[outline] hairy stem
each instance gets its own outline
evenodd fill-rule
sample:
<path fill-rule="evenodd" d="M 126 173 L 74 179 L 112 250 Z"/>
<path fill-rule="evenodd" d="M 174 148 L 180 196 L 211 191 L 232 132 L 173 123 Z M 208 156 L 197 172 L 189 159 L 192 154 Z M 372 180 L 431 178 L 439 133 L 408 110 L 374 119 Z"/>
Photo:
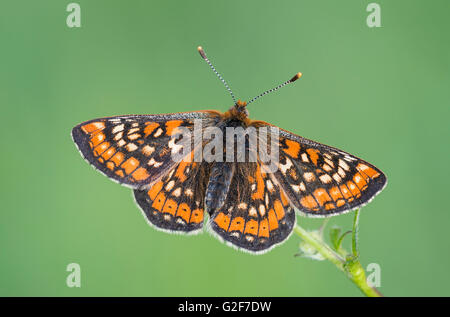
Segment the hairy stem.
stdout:
<path fill-rule="evenodd" d="M 354 220 L 353 224 L 352 239 L 352 253 L 354 257 L 358 257 L 358 240 L 359 226 L 358 228 L 359 221 L 359 217 L 360 211 L 358 208 L 355 212 Z"/>
<path fill-rule="evenodd" d="M 308 244 L 312 247 L 326 259 L 333 263 L 338 269 L 345 273 L 350 280 L 367 296 L 372 297 L 379 297 L 383 295 L 376 289 L 370 286 L 367 281 L 365 272 L 359 260 L 357 246 L 358 232 L 359 210 L 355 212 L 352 235 L 352 254 L 347 254 L 342 248 L 339 253 L 335 251 L 321 239 L 320 240 L 297 224 L 294 226 L 294 232 L 299 236 Z"/>

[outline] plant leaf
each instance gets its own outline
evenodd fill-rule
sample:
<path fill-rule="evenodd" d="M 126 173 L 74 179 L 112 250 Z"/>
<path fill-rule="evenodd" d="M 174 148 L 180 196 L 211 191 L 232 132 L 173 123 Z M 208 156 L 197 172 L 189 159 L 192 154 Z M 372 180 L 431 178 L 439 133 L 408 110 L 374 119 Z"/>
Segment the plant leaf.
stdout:
<path fill-rule="evenodd" d="M 337 243 L 337 249 L 338 247 L 337 251 L 340 248 L 343 240 L 343 238 L 348 234 L 353 232 L 350 230 L 342 234 Z"/>
<path fill-rule="evenodd" d="M 339 239 L 341 231 L 341 228 L 336 226 L 333 226 L 330 230 L 330 240 L 333 248 L 336 252 L 338 250 L 340 245 L 339 240 L 341 239 Z"/>

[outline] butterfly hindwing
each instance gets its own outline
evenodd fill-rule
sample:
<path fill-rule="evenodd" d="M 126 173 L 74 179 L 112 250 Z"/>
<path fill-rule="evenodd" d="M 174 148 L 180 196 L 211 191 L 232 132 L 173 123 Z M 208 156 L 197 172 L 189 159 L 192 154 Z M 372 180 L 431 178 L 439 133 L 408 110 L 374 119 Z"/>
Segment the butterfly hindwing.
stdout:
<path fill-rule="evenodd" d="M 376 167 L 348 153 L 301 137 L 284 130 L 280 129 L 279 146 L 279 159 L 278 168 L 274 176 L 292 203 L 303 213 L 309 216 L 326 216 L 343 213 L 365 205 L 378 193 L 383 189 L 387 181 L 385 175 Z"/>
<path fill-rule="evenodd" d="M 212 112 L 201 112 L 181 113 L 161 115 L 143 115 L 125 116 L 95 119 L 78 125 L 72 129 L 72 136 L 79 150 L 84 158 L 97 169 L 110 178 L 122 184 L 135 188 L 143 188 L 159 179 L 175 166 L 177 162 L 171 156 L 177 129 L 184 127 L 192 130 L 195 119 L 200 119 L 208 123 L 212 116 Z"/>
<path fill-rule="evenodd" d="M 280 187 L 271 179 L 270 175 L 263 172 L 259 163 L 236 163 L 235 171 L 231 183 L 229 191 L 224 204 L 219 210 L 213 211 L 209 224 L 211 230 L 223 240 L 235 247 L 249 252 L 258 253 L 267 251 L 272 247 L 282 242 L 291 234 L 295 221 L 295 213 Z"/>
<path fill-rule="evenodd" d="M 186 233 L 197 231 L 202 228 L 204 216 L 204 194 L 209 172 L 208 164 L 202 163 L 182 161 L 165 176 L 153 185 L 147 190 L 134 189 L 134 195 L 137 203 L 150 223 L 159 229 L 174 232 Z"/>

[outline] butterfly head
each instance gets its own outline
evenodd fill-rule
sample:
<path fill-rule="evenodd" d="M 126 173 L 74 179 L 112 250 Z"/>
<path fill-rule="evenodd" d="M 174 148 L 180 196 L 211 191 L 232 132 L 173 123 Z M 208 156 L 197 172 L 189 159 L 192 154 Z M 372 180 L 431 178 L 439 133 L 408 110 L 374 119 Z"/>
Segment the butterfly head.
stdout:
<path fill-rule="evenodd" d="M 227 117 L 231 117 L 244 122 L 248 120 L 249 113 L 246 107 L 248 103 L 240 100 L 238 100 L 233 107 L 232 107 L 226 112 L 225 116 Z"/>
<path fill-rule="evenodd" d="M 232 107 L 237 111 L 235 112 L 241 113 L 246 116 L 250 115 L 246 107 L 247 106 L 247 102 L 239 100 L 238 100 L 234 106 Z"/>

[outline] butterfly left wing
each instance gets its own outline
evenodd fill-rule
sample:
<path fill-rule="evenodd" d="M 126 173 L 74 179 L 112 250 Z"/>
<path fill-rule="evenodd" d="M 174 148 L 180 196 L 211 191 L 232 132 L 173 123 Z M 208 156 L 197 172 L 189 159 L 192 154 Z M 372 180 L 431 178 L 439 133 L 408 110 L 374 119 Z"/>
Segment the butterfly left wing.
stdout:
<path fill-rule="evenodd" d="M 182 233 L 194 233 L 199 231 L 203 227 L 204 213 L 205 188 L 208 180 L 209 170 L 209 164 L 204 162 L 200 163 L 189 161 L 182 161 L 165 176 L 153 185 L 147 190 L 134 189 L 134 194 L 136 202 L 149 222 L 158 229 L 164 231 Z"/>
<path fill-rule="evenodd" d="M 172 157 L 172 150 L 176 148 L 175 139 L 177 135 L 177 131 L 183 127 L 192 131 L 195 119 L 202 119 L 202 126 L 208 126 L 214 119 L 216 114 L 212 111 L 191 112 L 157 115 L 134 115 L 94 119 L 75 126 L 72 131 L 72 137 L 83 157 L 96 169 L 121 184 L 134 188 L 143 188 L 155 182 L 170 171 L 177 163 Z"/>
<path fill-rule="evenodd" d="M 282 189 L 274 182 L 270 175 L 261 170 L 261 163 L 251 162 L 244 162 L 235 164 L 235 171 L 231 182 L 230 189 L 223 205 L 219 210 L 207 211 L 212 214 L 209 223 L 210 229 L 222 240 L 226 241 L 230 245 L 242 250 L 254 253 L 266 252 L 276 245 L 281 243 L 288 238 L 292 231 L 295 223 L 295 213 Z"/>

